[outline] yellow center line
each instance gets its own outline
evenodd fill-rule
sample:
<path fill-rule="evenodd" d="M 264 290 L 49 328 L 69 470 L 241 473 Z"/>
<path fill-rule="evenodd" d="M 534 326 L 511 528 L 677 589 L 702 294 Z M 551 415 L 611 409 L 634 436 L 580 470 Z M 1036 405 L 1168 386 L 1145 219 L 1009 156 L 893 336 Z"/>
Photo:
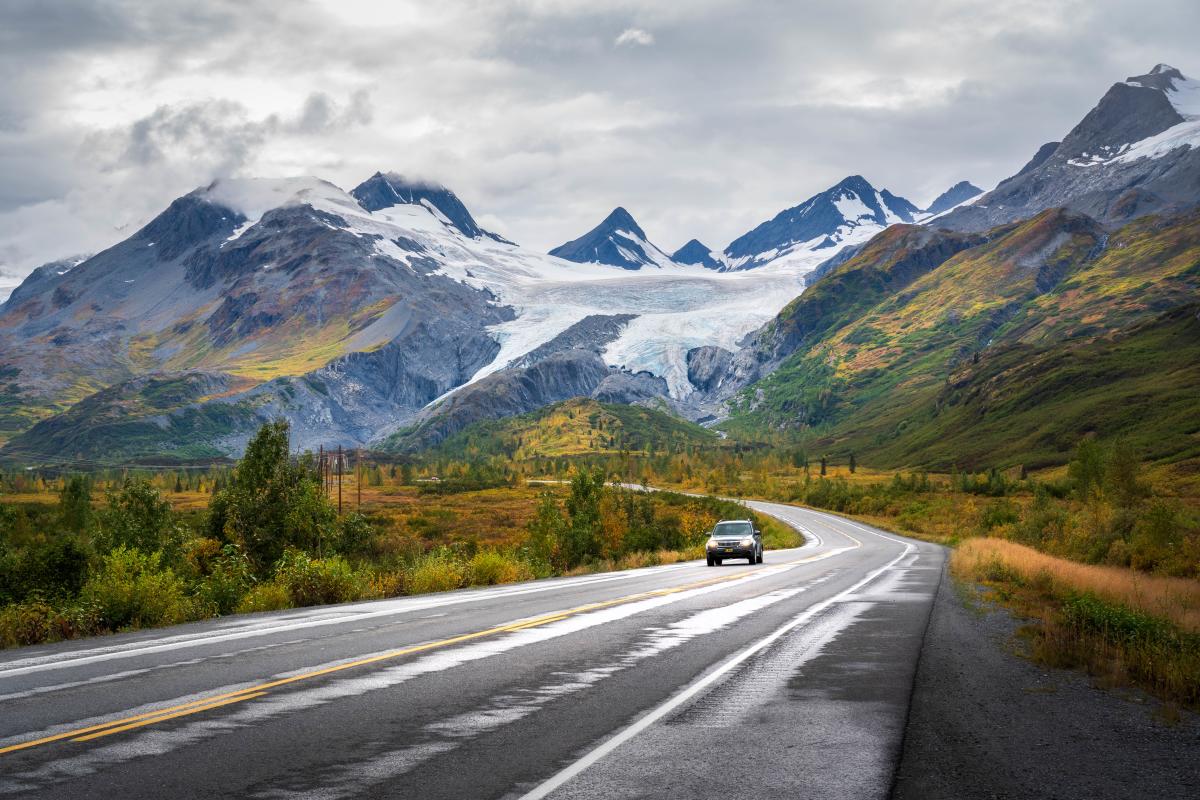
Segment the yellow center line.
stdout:
<path fill-rule="evenodd" d="M 258 692 L 206 704 L 202 707 L 180 711 L 112 728 L 74 738 L 73 741 L 84 742 L 112 734 L 119 733 L 166 720 L 256 698 L 266 695 L 268 692 Z"/>
<path fill-rule="evenodd" d="M 1 755 L 67 739 L 82 742 L 168 720 L 263 696 L 270 689 L 359 667 L 503 633 L 518 631 L 551 623 L 582 613 L 732 581 L 753 573 L 740 572 L 736 574 L 707 579 L 664 589 L 651 590 L 609 600 L 589 603 L 565 610 L 388 652 L 247 687 L 243 689 L 215 695 L 181 704 L 76 729 L 0 748 Z M 786 563 L 782 566 L 804 563 L 815 559 L 810 558 Z"/>

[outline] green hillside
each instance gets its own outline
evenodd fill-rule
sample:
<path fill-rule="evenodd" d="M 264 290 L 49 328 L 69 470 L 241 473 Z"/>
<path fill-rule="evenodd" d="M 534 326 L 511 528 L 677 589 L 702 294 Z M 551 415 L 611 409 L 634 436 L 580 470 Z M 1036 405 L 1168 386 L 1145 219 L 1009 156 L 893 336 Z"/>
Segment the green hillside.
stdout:
<path fill-rule="evenodd" d="M 993 230 L 983 242 L 955 253 L 908 282 L 868 290 L 870 307 L 828 301 L 859 275 L 884 272 L 898 259 L 870 247 L 819 281 L 783 312 L 773 328 L 808 331 L 791 339 L 790 353 L 778 370 L 739 395 L 727 427 L 732 433 L 779 429 L 800 433 L 833 452 L 855 451 L 863 461 L 883 466 L 972 467 L 1023 463 L 1060 464 L 1081 435 L 1129 436 L 1150 456 L 1169 460 L 1196 455 L 1195 419 L 1200 419 L 1200 326 L 1191 307 L 1200 295 L 1200 216 L 1141 219 L 1110 234 L 1088 217 L 1051 209 L 1021 224 Z"/>
<path fill-rule="evenodd" d="M 432 451 L 438 454 L 452 457 L 503 456 L 515 459 L 630 452 L 669 452 L 697 446 L 710 446 L 719 439 L 712 431 L 663 412 L 638 406 L 602 403 L 586 398 L 574 398 L 525 415 L 476 423 L 445 440 Z"/>

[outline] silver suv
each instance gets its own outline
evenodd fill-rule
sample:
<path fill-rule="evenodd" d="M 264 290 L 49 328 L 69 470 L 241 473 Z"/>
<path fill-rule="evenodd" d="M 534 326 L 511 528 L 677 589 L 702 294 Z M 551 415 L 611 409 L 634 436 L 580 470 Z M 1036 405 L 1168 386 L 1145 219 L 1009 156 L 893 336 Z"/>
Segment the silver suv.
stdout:
<path fill-rule="evenodd" d="M 762 534 L 750 520 L 722 520 L 715 525 L 706 544 L 707 566 L 721 565 L 723 558 L 746 558 L 750 564 L 762 563 L 763 559 Z"/>

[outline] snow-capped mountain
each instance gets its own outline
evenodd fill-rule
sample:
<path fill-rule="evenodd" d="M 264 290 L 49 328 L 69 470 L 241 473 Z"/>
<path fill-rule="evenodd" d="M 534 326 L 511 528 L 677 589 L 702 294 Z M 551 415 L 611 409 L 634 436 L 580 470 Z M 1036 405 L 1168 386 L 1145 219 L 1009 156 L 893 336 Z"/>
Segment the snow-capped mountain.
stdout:
<path fill-rule="evenodd" d="M 600 263 L 573 263 L 486 235 L 448 190 L 409 191 L 411 187 L 380 173 L 349 193 L 319 178 L 221 180 L 179 198 L 134 236 L 70 269 L 44 269 L 29 277 L 0 312 L 0 351 L 9 382 L 0 412 L 0 439 L 12 436 L 7 453 L 38 459 L 63 449 L 90 458 L 114 443 L 83 432 L 103 419 L 138 426 L 129 452 L 236 454 L 260 421 L 281 415 L 292 421 L 295 445 L 368 444 L 414 421 L 436 428 L 495 414 L 517 413 L 582 393 L 612 401 L 679 400 L 693 392 L 685 354 L 696 346 L 734 348 L 804 288 L 790 273 L 721 273 L 695 265 L 678 265 L 648 243 L 641 247 L 655 267 L 629 271 Z M 618 213 L 614 228 L 646 242 L 642 230 Z"/>
<path fill-rule="evenodd" d="M 732 242 L 724 251 L 723 258 L 727 270 L 746 270 L 772 263 L 780 265 L 790 262 L 810 270 L 834 254 L 839 247 L 865 241 L 891 224 L 916 222 L 922 212 L 914 204 L 885 190 L 879 191 L 861 176 L 853 175 L 796 206 L 783 211 Z"/>
<path fill-rule="evenodd" d="M 479 226 L 463 203 L 452 191 L 441 185 L 433 182 L 410 180 L 398 174 L 377 172 L 350 192 L 367 211 L 374 211 L 402 204 L 420 205 L 428 210 L 444 224 L 469 238 L 487 237 L 499 242 L 509 242 L 506 239 Z"/>
<path fill-rule="evenodd" d="M 583 236 L 552 249 L 549 254 L 571 262 L 603 264 L 629 270 L 638 270 L 644 267 L 666 267 L 675 264 L 668 255 L 649 241 L 645 233 L 625 208 L 617 207 L 602 222 Z"/>
<path fill-rule="evenodd" d="M 962 230 L 979 230 L 1026 217 L 1051 207 L 1065 207 L 1105 221 L 1119 221 L 1166 209 L 1189 207 L 1196 203 L 1196 187 L 1200 182 L 1200 81 L 1186 78 L 1178 69 L 1159 63 L 1149 73 L 1114 84 L 1097 104 L 1061 142 L 1047 144 L 1015 175 L 1003 181 L 992 191 L 938 219 L 937 225 Z"/>
<path fill-rule="evenodd" d="M 724 264 L 713 251 L 698 240 L 694 238 L 670 255 L 672 260 L 679 264 L 697 265 L 712 269 L 718 269 Z"/>
<path fill-rule="evenodd" d="M 960 181 L 935 198 L 923 212 L 928 215 L 933 216 L 943 213 L 976 197 L 983 193 L 983 190 L 968 181 Z"/>

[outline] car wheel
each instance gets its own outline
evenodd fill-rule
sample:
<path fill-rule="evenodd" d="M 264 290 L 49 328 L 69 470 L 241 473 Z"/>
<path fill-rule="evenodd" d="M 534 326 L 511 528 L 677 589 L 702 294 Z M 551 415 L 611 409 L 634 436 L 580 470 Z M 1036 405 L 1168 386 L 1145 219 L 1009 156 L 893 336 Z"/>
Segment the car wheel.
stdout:
<path fill-rule="evenodd" d="M 757 563 L 762 564 L 764 556 L 762 551 L 760 550 L 758 554 L 757 561 Z"/>
<path fill-rule="evenodd" d="M 708 568 L 709 567 L 713 567 L 714 565 L 714 559 L 710 556 L 709 555 L 706 559 Z"/>
<path fill-rule="evenodd" d="M 757 558 L 756 554 L 752 552 L 748 559 L 748 564 L 753 565 L 757 563 Z"/>

